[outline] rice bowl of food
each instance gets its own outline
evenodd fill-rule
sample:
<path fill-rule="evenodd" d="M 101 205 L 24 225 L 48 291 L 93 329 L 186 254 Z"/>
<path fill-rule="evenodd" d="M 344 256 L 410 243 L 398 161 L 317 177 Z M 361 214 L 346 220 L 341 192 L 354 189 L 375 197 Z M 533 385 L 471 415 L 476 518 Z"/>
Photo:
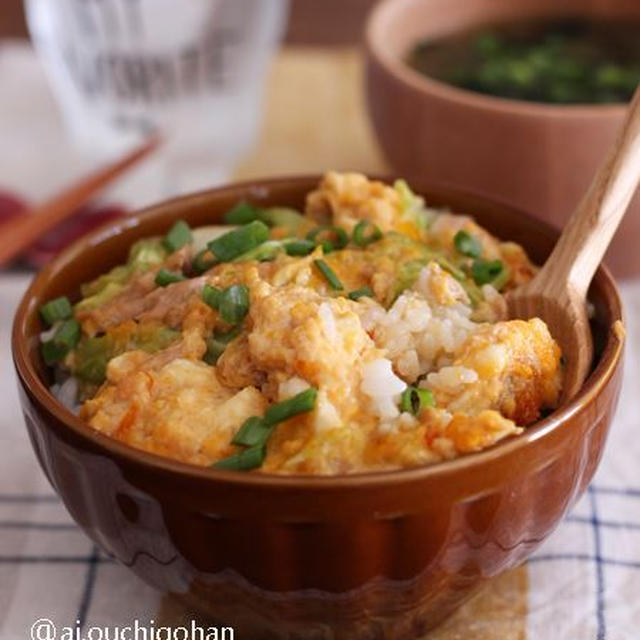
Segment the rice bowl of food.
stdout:
<path fill-rule="evenodd" d="M 593 285 L 594 329 L 600 347 L 594 371 L 578 398 L 558 409 L 564 364 L 561 351 L 541 319 L 509 320 L 503 294 L 531 278 L 553 243 L 553 233 L 505 207 L 462 194 L 331 172 L 323 176 L 238 185 L 173 201 L 97 233 L 59 258 L 35 280 L 18 313 L 14 330 L 14 350 L 27 423 L 39 460 L 76 520 L 104 547 L 150 583 L 254 634 L 308 634 L 322 626 L 338 637 L 367 637 L 375 628 L 399 639 L 429 627 L 455 608 L 482 580 L 524 560 L 580 494 L 595 468 L 618 394 L 622 340 L 620 303 L 606 270 L 600 270 Z"/>
<path fill-rule="evenodd" d="M 179 219 L 163 237 L 144 238 L 130 248 L 128 261 L 80 287 L 83 296 L 72 308 L 66 296 L 46 303 L 40 313 L 52 325 L 42 336 L 42 354 L 60 382 L 52 388 L 61 400 L 71 404 L 92 428 L 138 448 L 190 463 L 277 473 L 337 474 L 408 467 L 433 463 L 482 449 L 519 432 L 557 404 L 561 385 L 561 352 L 542 320 L 508 320 L 502 292 L 529 280 L 536 270 L 519 244 L 499 241 L 467 216 L 432 209 L 401 180 L 390 186 L 362 175 L 329 172 L 307 196 L 304 214 L 283 206 L 260 209 L 241 201 L 223 215 L 228 226 L 192 228 Z"/>

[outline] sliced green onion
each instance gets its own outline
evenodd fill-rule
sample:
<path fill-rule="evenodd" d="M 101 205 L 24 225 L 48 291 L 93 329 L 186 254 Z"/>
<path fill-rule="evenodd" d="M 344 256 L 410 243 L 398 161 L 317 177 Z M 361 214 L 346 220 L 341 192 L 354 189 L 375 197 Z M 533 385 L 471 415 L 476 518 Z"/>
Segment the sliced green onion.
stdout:
<path fill-rule="evenodd" d="M 83 381 L 89 382 L 98 385 L 102 384 L 105 380 L 108 361 L 117 355 L 118 351 L 111 336 L 106 334 L 101 336 L 87 337 L 80 340 L 75 350 L 73 368 L 73 375 Z"/>
<path fill-rule="evenodd" d="M 286 253 L 291 256 L 305 256 L 311 253 L 314 249 L 316 245 L 313 241 L 304 239 L 296 239 L 294 240 L 284 240 L 283 242 Z"/>
<path fill-rule="evenodd" d="M 484 260 L 475 260 L 472 265 L 472 276 L 476 284 L 480 286 L 494 282 L 503 273 L 504 267 L 501 260 L 486 261 Z"/>
<path fill-rule="evenodd" d="M 249 288 L 245 285 L 232 285 L 223 291 L 219 297 L 218 308 L 221 317 L 226 323 L 234 325 L 242 321 L 248 313 L 250 303 Z"/>
<path fill-rule="evenodd" d="M 450 273 L 455 279 L 461 282 L 466 279 L 465 273 L 444 256 L 436 254 L 433 258 L 436 263 L 442 268 L 446 271 Z"/>
<path fill-rule="evenodd" d="M 301 213 L 294 209 L 286 207 L 270 207 L 262 211 L 260 219 L 271 227 L 279 227 L 284 229 L 290 234 L 295 235 L 306 219 Z"/>
<path fill-rule="evenodd" d="M 484 298 L 484 297 L 480 289 L 471 278 L 466 278 L 460 281 L 461 285 L 465 291 L 470 301 L 473 308 L 476 308 Z"/>
<path fill-rule="evenodd" d="M 264 418 L 256 417 L 250 417 L 244 422 L 232 440 L 232 444 L 249 447 L 239 453 L 214 463 L 212 467 L 236 470 L 250 470 L 261 466 L 266 455 L 266 444 L 273 430 L 274 426 L 283 421 L 298 415 L 312 410 L 315 406 L 317 395 L 317 389 L 310 387 L 304 391 L 284 401 L 273 405 L 266 410 Z"/>
<path fill-rule="evenodd" d="M 372 289 L 368 286 L 364 286 L 364 287 L 354 290 L 348 293 L 348 298 L 355 301 L 362 297 L 374 297 L 374 293 Z"/>
<path fill-rule="evenodd" d="M 49 367 L 57 362 L 64 360 L 69 350 L 67 347 L 57 344 L 52 340 L 48 340 L 47 342 L 43 342 L 40 346 L 40 352 L 45 363 Z"/>
<path fill-rule="evenodd" d="M 500 274 L 490 283 L 496 290 L 500 291 L 506 285 L 510 278 L 510 270 L 507 265 L 503 264 L 503 268 Z"/>
<path fill-rule="evenodd" d="M 403 412 L 408 412 L 415 416 L 419 415 L 423 408 L 435 406 L 435 401 L 432 392 L 426 389 L 422 389 L 410 386 L 401 394 L 400 407 Z"/>
<path fill-rule="evenodd" d="M 41 345 L 41 353 L 47 365 L 51 365 L 64 359 L 69 352 L 78 344 L 81 334 L 81 325 L 73 317 L 62 322 L 55 332 L 52 338 Z"/>
<path fill-rule="evenodd" d="M 269 239 L 269 229 L 264 223 L 258 220 L 255 220 L 237 229 L 230 231 L 208 243 L 208 248 L 219 261 L 230 261 L 244 253 L 256 247 Z"/>
<path fill-rule="evenodd" d="M 269 424 L 273 425 L 298 415 L 312 410 L 315 406 L 318 390 L 310 386 L 309 388 L 284 401 L 275 404 L 268 408 L 265 413 L 264 420 Z"/>
<path fill-rule="evenodd" d="M 184 220 L 178 220 L 172 227 L 165 237 L 163 243 L 169 251 L 176 251 L 192 241 L 193 237 L 189 226 Z"/>
<path fill-rule="evenodd" d="M 193 271 L 198 275 L 204 273 L 216 264 L 216 259 L 207 247 L 196 254 L 193 259 L 192 264 Z"/>
<path fill-rule="evenodd" d="M 273 260 L 276 256 L 284 251 L 284 248 L 281 242 L 276 240 L 269 240 L 234 258 L 233 261 L 243 262 L 253 260 L 260 261 L 260 262 Z"/>
<path fill-rule="evenodd" d="M 244 225 L 254 221 L 263 219 L 263 211 L 253 206 L 245 201 L 241 201 L 223 215 L 224 222 L 228 224 L 240 225 Z"/>
<path fill-rule="evenodd" d="M 215 332 L 213 336 L 206 338 L 206 345 L 207 348 L 203 358 L 206 363 L 212 366 L 216 364 L 218 360 L 225 350 L 228 344 L 241 333 L 242 328 L 239 326 L 225 332 Z"/>
<path fill-rule="evenodd" d="M 76 346 L 80 338 L 81 332 L 81 327 L 79 322 L 73 318 L 71 318 L 63 322 L 56 331 L 54 335 L 53 340 L 60 344 L 64 345 L 71 349 Z"/>
<path fill-rule="evenodd" d="M 214 468 L 229 470 L 244 471 L 248 471 L 260 467 L 262 464 L 266 455 L 266 451 L 264 446 L 255 446 L 223 459 L 211 465 Z"/>
<path fill-rule="evenodd" d="M 41 306 L 39 310 L 41 316 L 43 320 L 48 326 L 52 326 L 56 322 L 60 320 L 65 320 L 72 316 L 72 307 L 70 302 L 66 296 L 62 296 L 48 302 Z"/>
<path fill-rule="evenodd" d="M 324 260 L 320 259 L 315 259 L 313 262 L 318 269 L 327 281 L 331 288 L 337 290 L 341 290 L 344 288 L 341 282 L 338 277 L 335 273 Z"/>
<path fill-rule="evenodd" d="M 363 247 L 377 241 L 382 238 L 382 232 L 378 226 L 366 220 L 361 220 L 354 227 L 352 235 L 352 241 L 358 246 Z"/>
<path fill-rule="evenodd" d="M 215 310 L 219 309 L 220 298 L 222 294 L 221 290 L 208 284 L 205 284 L 202 291 L 202 300 L 210 307 Z"/>
<path fill-rule="evenodd" d="M 46 365 L 50 366 L 63 360 L 70 350 L 65 346 L 56 344 L 53 340 L 49 340 L 49 341 L 42 343 L 40 348 L 41 354 Z"/>
<path fill-rule="evenodd" d="M 187 279 L 183 274 L 172 271 L 162 268 L 157 273 L 155 279 L 155 284 L 161 287 L 165 287 L 171 284 L 183 281 Z"/>
<path fill-rule="evenodd" d="M 293 234 L 305 220 L 304 216 L 296 210 L 285 207 L 271 207 L 264 209 L 252 205 L 244 201 L 237 203 L 231 210 L 224 214 L 223 219 L 227 224 L 243 225 L 258 220 L 263 222 L 271 227 L 283 227 Z"/>
<path fill-rule="evenodd" d="M 312 230 L 307 234 L 306 239 L 311 241 L 318 245 L 322 246 L 325 253 L 329 253 L 334 250 L 344 248 L 348 243 L 348 236 L 345 230 L 339 227 L 330 225 L 321 225 Z"/>
<path fill-rule="evenodd" d="M 253 416 L 247 419 L 242 425 L 232 440 L 232 444 L 252 447 L 258 445 L 265 445 L 273 429 L 273 425 L 268 423 L 262 418 Z"/>
<path fill-rule="evenodd" d="M 463 255 L 474 258 L 479 258 L 482 254 L 482 246 L 477 237 L 464 230 L 459 230 L 454 237 L 454 245 L 457 251 Z"/>

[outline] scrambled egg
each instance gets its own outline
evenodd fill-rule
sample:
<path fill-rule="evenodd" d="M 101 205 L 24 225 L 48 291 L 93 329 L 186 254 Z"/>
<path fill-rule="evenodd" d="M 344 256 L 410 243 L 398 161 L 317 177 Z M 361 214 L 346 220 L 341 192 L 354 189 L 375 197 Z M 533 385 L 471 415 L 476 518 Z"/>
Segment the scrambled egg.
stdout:
<path fill-rule="evenodd" d="M 278 424 L 269 438 L 260 471 L 272 473 L 338 474 L 428 464 L 481 450 L 517 433 L 557 403 L 561 387 L 561 352 L 541 319 L 507 321 L 503 295 L 489 283 L 475 282 L 470 274 L 473 259 L 459 253 L 455 235 L 462 229 L 480 241 L 483 260 L 501 261 L 508 274 L 503 290 L 530 279 L 536 270 L 520 246 L 498 240 L 468 217 L 431 210 L 404 185 L 389 186 L 357 174 L 329 173 L 307 199 L 304 230 L 310 222 L 335 225 L 350 234 L 361 220 L 378 226 L 383 237 L 365 246 L 348 246 L 325 254 L 319 245 L 307 256 L 289 256 L 283 251 L 268 261 L 253 260 L 217 263 L 204 273 L 161 287 L 155 283 L 160 268 L 188 271 L 195 255 L 187 245 L 148 269 L 133 272 L 112 297 L 98 305 L 79 305 L 76 316 L 82 323 L 84 341 L 118 332 L 133 336 L 139 326 L 163 326 L 178 336 L 154 349 L 135 348 L 135 340 L 120 339 L 121 352 L 110 354 L 102 384 L 83 403 L 79 413 L 95 430 L 147 451 L 198 465 L 208 465 L 240 451 L 231 441 L 245 420 L 312 386 L 318 391 L 314 409 Z M 250 296 L 247 316 L 236 326 L 201 298 L 205 284 L 222 290 L 237 283 L 247 286 Z M 402 402 L 409 388 L 427 392 L 433 401 L 415 409 Z M 208 353 L 211 336 L 232 336 L 213 361 Z M 342 290 L 335 289 L 316 265 L 322 259 L 340 281 Z M 73 372 L 83 355 L 80 348 L 65 361 Z M 348 298 L 347 293 L 364 288 L 371 290 L 362 297 Z M 271 238 L 278 239 L 284 234 L 280 228 Z"/>

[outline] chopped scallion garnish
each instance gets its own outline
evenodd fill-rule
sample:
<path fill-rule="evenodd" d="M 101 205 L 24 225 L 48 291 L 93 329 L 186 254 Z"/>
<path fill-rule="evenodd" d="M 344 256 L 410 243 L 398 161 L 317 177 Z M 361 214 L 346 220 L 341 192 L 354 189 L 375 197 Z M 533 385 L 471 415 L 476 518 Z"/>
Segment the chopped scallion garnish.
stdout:
<path fill-rule="evenodd" d="M 353 242 L 358 246 L 363 247 L 368 245 L 382 238 L 382 232 L 378 226 L 366 220 L 360 220 L 355 226 L 353 230 L 352 237 Z"/>
<path fill-rule="evenodd" d="M 287 254 L 291 256 L 305 256 L 311 253 L 314 249 L 316 245 L 313 241 L 304 239 L 294 239 L 292 240 L 284 240 L 283 243 Z"/>
<path fill-rule="evenodd" d="M 273 425 L 298 415 L 312 410 L 315 406 L 318 390 L 310 386 L 309 388 L 284 401 L 275 404 L 268 408 L 263 419 L 269 424 Z"/>
<path fill-rule="evenodd" d="M 203 288 L 202 295 L 202 300 L 210 307 L 215 310 L 219 309 L 220 298 L 222 294 L 221 290 L 206 283 Z"/>
<path fill-rule="evenodd" d="M 75 347 L 79 340 L 81 333 L 81 328 L 79 322 L 73 318 L 66 320 L 59 326 L 54 335 L 53 340 L 70 348 Z"/>
<path fill-rule="evenodd" d="M 65 359 L 69 351 L 67 347 L 55 343 L 54 340 L 50 340 L 41 344 L 41 353 L 46 365 L 50 366 Z"/>
<path fill-rule="evenodd" d="M 39 311 L 43 321 L 49 326 L 53 326 L 58 320 L 65 320 L 72 316 L 72 307 L 70 302 L 66 296 L 62 296 L 55 299 L 51 300 L 40 307 Z"/>
<path fill-rule="evenodd" d="M 236 284 L 222 290 L 205 283 L 202 292 L 202 300 L 210 307 L 215 310 L 219 311 L 221 318 L 228 324 L 235 325 L 242 321 L 248 312 L 250 302 L 249 289 L 246 285 Z"/>
<path fill-rule="evenodd" d="M 364 287 L 354 290 L 348 293 L 348 298 L 355 301 L 362 297 L 374 297 L 374 293 L 372 289 L 368 286 L 364 286 Z"/>
<path fill-rule="evenodd" d="M 306 219 L 301 213 L 294 209 L 286 207 L 270 207 L 262 210 L 260 219 L 271 227 L 279 227 L 290 234 L 295 235 L 299 229 L 304 223 Z"/>
<path fill-rule="evenodd" d="M 284 251 L 282 243 L 276 240 L 268 240 L 250 250 L 234 258 L 233 261 L 238 261 L 242 262 L 246 261 L 255 260 L 260 262 L 273 260 L 276 256 Z"/>
<path fill-rule="evenodd" d="M 161 287 L 165 287 L 171 284 L 183 281 L 187 279 L 183 274 L 162 268 L 157 273 L 155 277 L 155 284 Z"/>
<path fill-rule="evenodd" d="M 435 401 L 432 392 L 429 390 L 410 386 L 401 394 L 400 407 L 403 412 L 408 412 L 415 416 L 419 415 L 422 410 L 426 407 L 430 407 L 435 406 Z"/>
<path fill-rule="evenodd" d="M 234 325 L 242 321 L 248 313 L 250 303 L 249 288 L 245 285 L 231 285 L 221 293 L 218 303 L 218 308 L 221 318 L 228 324 Z"/>
<path fill-rule="evenodd" d="M 178 220 L 172 227 L 165 237 L 163 241 L 164 244 L 167 249 L 172 252 L 176 251 L 192 241 L 193 237 L 189 226 L 184 220 Z"/>
<path fill-rule="evenodd" d="M 41 345 L 41 353 L 47 365 L 51 365 L 64 359 L 69 352 L 78 344 L 81 334 L 81 325 L 73 317 L 62 322 L 57 328 L 52 338 Z"/>
<path fill-rule="evenodd" d="M 331 288 L 337 290 L 341 290 L 344 288 L 339 278 L 331 268 L 324 260 L 320 259 L 315 259 L 313 262 L 318 269 L 327 281 Z"/>
<path fill-rule="evenodd" d="M 481 286 L 485 284 L 491 284 L 499 278 L 503 272 L 504 268 L 502 261 L 500 260 L 487 261 L 483 260 L 475 260 L 472 265 L 471 271 L 473 279 L 477 285 Z"/>
<path fill-rule="evenodd" d="M 268 408 L 263 418 L 257 417 L 250 417 L 244 422 L 233 438 L 232 444 L 249 448 L 213 464 L 212 467 L 236 470 L 250 470 L 261 466 L 266 456 L 266 444 L 276 425 L 281 422 L 301 414 L 312 410 L 315 406 L 318 390 L 311 387 L 298 394 L 281 402 L 275 404 Z"/>
<path fill-rule="evenodd" d="M 324 253 L 329 253 L 334 250 L 344 248 L 348 243 L 348 236 L 345 230 L 339 227 L 330 225 L 322 225 L 312 230 L 307 234 L 306 238 L 314 243 L 323 247 Z"/>
<path fill-rule="evenodd" d="M 207 247 L 196 254 L 193 259 L 192 263 L 193 271 L 198 275 L 199 275 L 207 271 L 216 264 L 216 260 L 212 253 L 211 253 Z"/>
<path fill-rule="evenodd" d="M 247 419 L 242 425 L 232 440 L 232 444 L 240 446 L 248 446 L 265 445 L 273 429 L 274 424 L 269 424 L 262 418 L 253 416 Z"/>
<path fill-rule="evenodd" d="M 466 279 L 465 272 L 452 263 L 449 259 L 444 256 L 440 255 L 435 255 L 433 259 L 434 259 L 441 268 L 448 272 L 457 280 L 461 282 Z"/>
<path fill-rule="evenodd" d="M 212 464 L 212 467 L 220 469 L 242 471 L 248 471 L 260 467 L 262 464 L 266 455 L 266 451 L 264 446 L 254 446 Z"/>
<path fill-rule="evenodd" d="M 244 225 L 257 220 L 262 220 L 263 214 L 262 210 L 252 205 L 245 201 L 241 201 L 235 205 L 232 209 L 225 213 L 223 217 L 224 222 L 228 224 L 240 225 Z"/>
<path fill-rule="evenodd" d="M 237 229 L 232 230 L 208 243 L 208 248 L 218 261 L 228 262 L 268 240 L 269 236 L 269 229 L 264 223 L 258 220 L 255 220 Z"/>
<path fill-rule="evenodd" d="M 454 237 L 454 245 L 457 251 L 463 255 L 474 258 L 479 258 L 482 254 L 482 246 L 477 237 L 464 230 L 459 230 Z"/>
<path fill-rule="evenodd" d="M 226 332 L 215 332 L 214 335 L 206 339 L 206 345 L 207 349 L 202 359 L 208 364 L 215 365 L 229 343 L 240 334 L 242 330 L 240 326 L 238 326 Z"/>
<path fill-rule="evenodd" d="M 510 270 L 508 266 L 503 263 L 503 268 L 499 275 L 494 278 L 495 279 L 489 283 L 498 291 L 502 290 L 509 280 L 510 278 Z"/>

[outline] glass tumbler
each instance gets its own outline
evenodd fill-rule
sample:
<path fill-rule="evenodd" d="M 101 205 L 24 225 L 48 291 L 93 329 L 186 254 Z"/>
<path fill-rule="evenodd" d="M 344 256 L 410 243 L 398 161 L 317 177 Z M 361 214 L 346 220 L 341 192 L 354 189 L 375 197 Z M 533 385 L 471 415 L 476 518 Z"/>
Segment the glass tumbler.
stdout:
<path fill-rule="evenodd" d="M 271 59 L 281 37 L 287 13 L 287 0 L 24 0 L 32 42 L 44 66 L 69 131 L 82 150 L 99 155 L 115 154 L 133 145 L 153 131 L 159 131 L 165 140 L 161 150 L 166 193 L 178 193 L 206 187 L 222 179 L 255 141 L 260 120 L 265 79 Z"/>

